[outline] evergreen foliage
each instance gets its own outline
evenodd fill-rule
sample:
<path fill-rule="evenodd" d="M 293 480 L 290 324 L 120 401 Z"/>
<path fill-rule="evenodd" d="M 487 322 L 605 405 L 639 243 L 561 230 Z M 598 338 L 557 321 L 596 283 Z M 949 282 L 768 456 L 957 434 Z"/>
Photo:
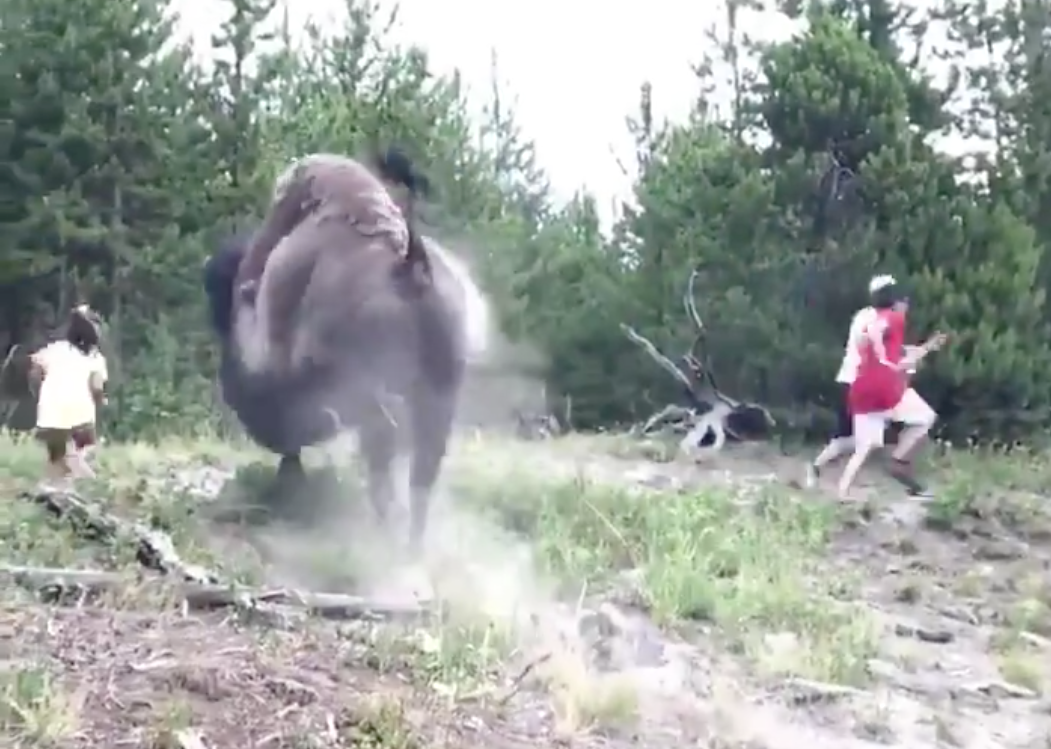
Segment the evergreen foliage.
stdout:
<path fill-rule="evenodd" d="M 434 234 L 462 247 L 485 280 L 508 338 L 542 355 L 536 368 L 553 410 L 571 398 L 577 428 L 607 427 L 644 417 L 676 394 L 671 382 L 622 337 L 617 323 L 627 322 L 664 349 L 683 351 L 695 335 L 681 307 L 690 270 L 701 268 L 697 302 L 710 332 L 706 343 L 720 383 L 729 393 L 766 403 L 799 427 L 828 398 L 849 315 L 862 303 L 866 278 L 877 268 L 899 275 L 912 290 L 914 337 L 946 330 L 952 343 L 923 369 L 918 385 L 943 412 L 948 435 L 1008 439 L 1029 435 L 1051 423 L 1051 350 L 1047 297 L 1051 278 L 1051 0 L 1012 0 L 997 10 L 951 0 L 924 14 L 889 0 L 782 2 L 784 13 L 807 20 L 806 31 L 780 45 L 756 45 L 732 25 L 716 59 L 698 66 L 697 105 L 687 122 L 655 123 L 646 86 L 631 128 L 637 147 L 637 174 L 631 198 L 605 233 L 590 195 L 557 205 L 527 137 L 495 84 L 482 118 L 474 118 L 459 78 L 435 75 L 423 49 L 395 45 L 388 34 L 394 19 L 369 0 L 348 0 L 345 24 L 293 39 L 273 0 L 225 0 L 207 68 L 174 39 L 172 8 L 163 0 L 5 0 L 0 10 L 0 345 L 38 341 L 74 301 L 89 301 L 108 318 L 117 378 L 107 428 L 118 438 L 215 423 L 214 350 L 205 323 L 198 269 L 219 236 L 259 214 L 274 175 L 292 158 L 313 151 L 357 152 L 377 144 L 398 143 L 422 161 L 436 189 L 424 216 Z M 952 40 L 940 89 L 924 63 L 922 35 L 936 26 Z M 945 133 L 980 137 L 994 146 L 990 154 L 967 160 L 942 153 L 936 144 Z M 727 70 L 734 110 L 716 117 L 708 99 L 718 70 Z M 964 54 L 991 49 L 983 66 Z"/>

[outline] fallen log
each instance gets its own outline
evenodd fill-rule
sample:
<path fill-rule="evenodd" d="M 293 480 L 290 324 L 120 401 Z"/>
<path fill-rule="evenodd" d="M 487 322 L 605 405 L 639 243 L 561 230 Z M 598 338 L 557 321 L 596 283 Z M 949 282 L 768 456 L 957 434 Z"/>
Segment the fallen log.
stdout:
<path fill-rule="evenodd" d="M 224 581 L 221 575 L 202 566 L 185 562 L 178 553 L 170 536 L 164 531 L 118 517 L 71 490 L 42 487 L 33 492 L 25 492 L 20 496 L 43 507 L 53 515 L 72 524 L 75 529 L 107 542 L 128 538 L 137 542 L 137 561 L 146 569 L 159 574 L 152 584 L 164 584 L 178 592 L 190 607 L 201 609 L 233 607 L 263 619 L 281 623 L 286 617 L 279 609 L 293 609 L 323 618 L 345 620 L 377 620 L 420 617 L 426 609 L 417 602 L 383 601 L 349 595 L 285 589 L 269 590 L 252 590 Z M 8 578 L 25 587 L 62 590 L 72 588 L 94 593 L 128 586 L 128 576 L 109 572 L 21 567 L 9 567 Z"/>
<path fill-rule="evenodd" d="M 739 441 L 768 435 L 776 423 L 769 411 L 758 404 L 740 402 L 724 394 L 717 386 L 711 364 L 699 352 L 706 337 L 705 326 L 697 310 L 694 300 L 694 286 L 699 274 L 698 268 L 691 272 L 683 297 L 685 313 L 696 329 L 696 335 L 692 345 L 681 358 L 682 367 L 665 355 L 650 341 L 628 325 L 621 323 L 620 328 L 629 340 L 641 348 L 644 353 L 681 385 L 689 407 L 684 408 L 675 404 L 668 405 L 647 420 L 640 430 L 644 434 L 671 421 L 677 422 L 679 432 L 686 432 L 679 445 L 680 452 L 692 458 L 698 458 L 704 453 L 718 452 L 724 446 L 728 436 Z M 710 434 L 712 441 L 708 444 L 703 444 Z"/>
<path fill-rule="evenodd" d="M 425 609 L 419 602 L 387 601 L 344 594 L 282 589 L 255 589 L 231 585 L 178 582 L 155 576 L 141 578 L 118 572 L 100 570 L 38 567 L 0 563 L 0 583 L 11 583 L 36 593 L 95 595 L 126 591 L 132 587 L 169 591 L 195 610 L 211 610 L 228 607 L 259 609 L 268 606 L 277 606 L 299 610 L 318 617 L 335 620 L 369 620 L 414 619 L 424 615 Z"/>
<path fill-rule="evenodd" d="M 123 538 L 132 539 L 137 542 L 137 560 L 145 567 L 165 575 L 176 575 L 184 580 L 202 583 L 216 583 L 221 582 L 216 574 L 201 566 L 188 563 L 181 559 L 170 536 L 162 530 L 149 527 L 137 522 L 125 520 L 103 510 L 98 504 L 86 499 L 69 489 L 48 488 L 42 487 L 33 492 L 26 492 L 22 496 L 45 508 L 51 514 L 72 524 L 74 528 L 108 542 Z"/>
<path fill-rule="evenodd" d="M 673 422 L 677 427 L 676 431 L 685 432 L 679 443 L 679 452 L 694 459 L 722 450 L 728 437 L 741 441 L 748 438 L 739 425 L 746 425 L 748 431 L 764 431 L 773 426 L 774 420 L 766 409 L 758 405 L 736 401 L 719 391 L 714 384 L 714 380 L 701 369 L 694 356 L 683 357 L 695 372 L 693 377 L 660 352 L 655 345 L 628 325 L 622 323 L 620 327 L 627 337 L 681 384 L 691 407 L 669 404 L 648 419 L 639 430 L 644 435 Z M 702 444 L 709 435 L 713 438 L 709 444 Z"/>

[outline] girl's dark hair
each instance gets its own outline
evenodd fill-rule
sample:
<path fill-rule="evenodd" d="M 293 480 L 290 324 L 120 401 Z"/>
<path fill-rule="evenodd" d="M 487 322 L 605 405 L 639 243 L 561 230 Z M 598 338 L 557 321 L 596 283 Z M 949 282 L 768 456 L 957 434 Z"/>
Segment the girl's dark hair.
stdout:
<path fill-rule="evenodd" d="M 889 309 L 903 299 L 903 294 L 896 284 L 889 284 L 878 289 L 871 293 L 871 305 L 877 309 Z"/>
<path fill-rule="evenodd" d="M 99 336 L 99 329 L 90 312 L 86 312 L 79 307 L 71 311 L 67 325 L 66 334 L 66 340 L 84 354 L 89 354 L 98 347 L 100 341 Z"/>

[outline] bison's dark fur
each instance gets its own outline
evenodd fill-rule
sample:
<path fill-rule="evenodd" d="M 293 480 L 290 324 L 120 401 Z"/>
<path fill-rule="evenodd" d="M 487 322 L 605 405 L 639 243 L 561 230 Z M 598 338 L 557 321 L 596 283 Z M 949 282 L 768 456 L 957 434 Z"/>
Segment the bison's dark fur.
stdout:
<path fill-rule="evenodd" d="M 403 440 L 411 455 L 410 476 L 411 538 L 419 543 L 426 525 L 429 496 L 444 457 L 468 354 L 485 344 L 471 339 L 470 303 L 480 298 L 477 289 L 440 248 L 420 238 L 392 201 L 383 184 L 357 162 L 340 156 L 317 155 L 305 158 L 279 178 L 272 205 L 261 229 L 250 237 L 234 237 L 205 264 L 205 282 L 214 327 L 222 343 L 221 383 L 224 398 L 254 440 L 282 457 L 282 467 L 297 466 L 300 449 L 333 437 L 340 427 L 357 428 L 367 468 L 370 499 L 382 517 L 393 496 L 392 461 Z M 379 160 L 379 174 L 414 191 L 420 179 L 405 159 Z M 242 294 L 246 280 L 256 288 L 252 294 Z"/>

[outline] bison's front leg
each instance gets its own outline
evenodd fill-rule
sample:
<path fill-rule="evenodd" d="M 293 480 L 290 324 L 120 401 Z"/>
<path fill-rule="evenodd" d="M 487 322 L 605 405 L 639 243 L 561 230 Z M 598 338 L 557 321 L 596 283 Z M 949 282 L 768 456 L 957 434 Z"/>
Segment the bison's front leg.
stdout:
<path fill-rule="evenodd" d="M 301 490 L 306 480 L 306 474 L 299 452 L 282 455 L 279 462 L 274 483 L 277 497 L 283 499 L 294 495 Z"/>
<path fill-rule="evenodd" d="M 370 501 L 381 523 L 387 520 L 390 507 L 396 496 L 394 480 L 394 462 L 397 452 L 397 425 L 385 410 L 378 408 L 363 423 L 360 430 L 360 444 L 367 471 L 367 489 Z"/>
<path fill-rule="evenodd" d="M 280 459 L 277 471 L 277 478 L 282 481 L 289 480 L 298 480 L 305 477 L 305 470 L 303 466 L 300 454 L 296 453 L 282 455 Z"/>
<path fill-rule="evenodd" d="M 414 551 L 420 551 L 427 527 L 431 495 L 446 453 L 448 440 L 452 429 L 456 406 L 456 393 L 427 390 L 418 394 L 412 405 L 412 434 L 413 450 L 410 477 L 411 496 L 410 545 Z"/>

